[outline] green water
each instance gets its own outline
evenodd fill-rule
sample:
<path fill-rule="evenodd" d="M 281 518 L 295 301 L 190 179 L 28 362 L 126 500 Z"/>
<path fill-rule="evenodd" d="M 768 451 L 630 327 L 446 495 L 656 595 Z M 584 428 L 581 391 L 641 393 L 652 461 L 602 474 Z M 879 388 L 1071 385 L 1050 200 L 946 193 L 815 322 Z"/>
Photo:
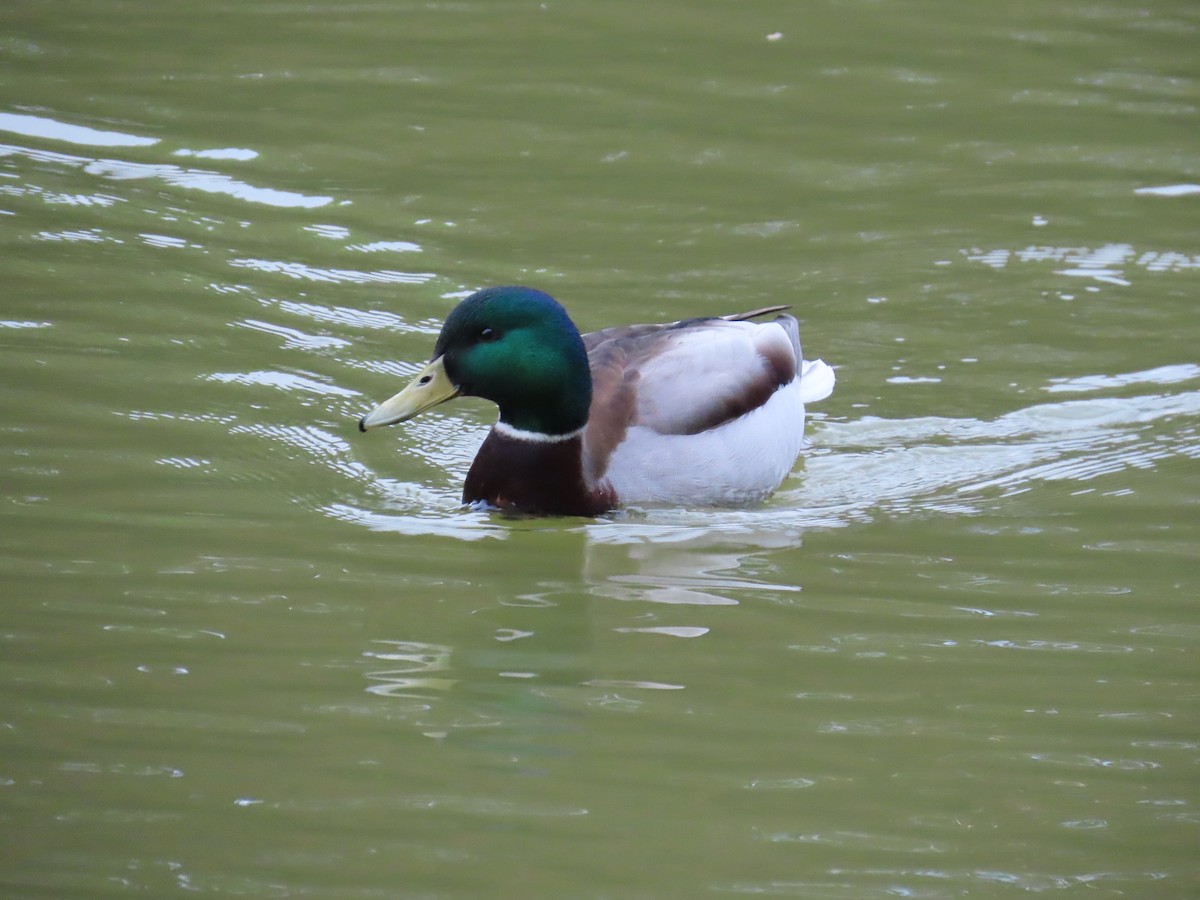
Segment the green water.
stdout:
<path fill-rule="evenodd" d="M 9 1 L 0 10 L 0 800 L 0 896 L 25 897 L 166 896 L 187 891 L 233 896 L 682 898 L 738 894 L 824 898 L 1068 895 L 1191 898 L 1200 894 L 1200 578 L 1200 334 L 1194 305 L 1200 286 L 1200 11 L 1192 2 L 760 2 L 166 3 Z M 441 319 L 467 290 L 515 281 L 555 293 L 584 329 L 793 303 L 808 353 L 838 367 L 837 392 L 813 410 L 810 450 L 773 500 L 755 510 L 645 509 L 593 520 L 514 520 L 458 507 L 460 482 L 495 412 L 468 400 L 383 432 L 358 435 L 354 421 L 426 360 Z"/>

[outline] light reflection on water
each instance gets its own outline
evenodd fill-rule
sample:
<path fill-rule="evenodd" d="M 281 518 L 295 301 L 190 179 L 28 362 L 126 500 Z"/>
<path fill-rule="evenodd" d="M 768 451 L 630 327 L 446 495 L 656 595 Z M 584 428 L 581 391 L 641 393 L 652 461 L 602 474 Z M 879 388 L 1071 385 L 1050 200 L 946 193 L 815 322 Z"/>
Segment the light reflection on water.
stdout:
<path fill-rule="evenodd" d="M 0 113 L 0 130 L 31 137 L 50 139 L 88 146 L 150 146 L 158 143 L 157 139 L 144 137 L 57 121 L 48 117 L 23 114 Z"/>
<path fill-rule="evenodd" d="M 365 657 L 388 664 L 388 669 L 368 672 L 365 677 L 372 683 L 367 687 L 368 693 L 388 697 L 420 697 L 430 690 L 446 690 L 452 687 L 457 680 L 437 673 L 449 672 L 452 648 L 445 645 L 437 645 L 412 641 L 376 640 L 372 642 L 372 649 L 364 652 Z"/>
<path fill-rule="evenodd" d="M 390 270 L 377 270 L 369 271 L 322 267 L 315 267 L 293 261 L 254 259 L 235 259 L 228 262 L 231 267 L 251 269 L 266 273 L 280 274 L 294 279 L 328 283 L 342 282 L 360 284 L 374 283 L 421 284 L 437 277 L 431 273 L 413 273 Z"/>
<path fill-rule="evenodd" d="M 1075 247 L 1029 246 L 1020 250 L 996 249 L 985 251 L 978 248 L 962 251 L 968 260 L 981 263 L 995 269 L 1003 269 L 1011 263 L 1026 264 L 1050 264 L 1060 266 L 1053 271 L 1059 275 L 1089 279 L 1118 286 L 1130 286 L 1125 269 L 1133 267 L 1149 272 L 1180 272 L 1200 268 L 1200 256 L 1177 251 L 1138 250 L 1129 244 L 1109 244 L 1099 247 Z"/>
<path fill-rule="evenodd" d="M 19 156 L 37 163 L 50 164 L 64 168 L 79 168 L 86 174 L 112 182 L 146 180 L 163 182 L 169 186 L 227 196 L 253 203 L 280 208 L 302 207 L 307 208 L 321 207 L 331 203 L 333 198 L 326 196 L 315 196 L 279 189 L 258 187 L 219 172 L 182 167 L 173 164 L 136 162 L 100 157 L 93 158 L 0 143 L 0 157 Z M 31 192 L 39 193 L 40 189 L 32 188 Z"/>

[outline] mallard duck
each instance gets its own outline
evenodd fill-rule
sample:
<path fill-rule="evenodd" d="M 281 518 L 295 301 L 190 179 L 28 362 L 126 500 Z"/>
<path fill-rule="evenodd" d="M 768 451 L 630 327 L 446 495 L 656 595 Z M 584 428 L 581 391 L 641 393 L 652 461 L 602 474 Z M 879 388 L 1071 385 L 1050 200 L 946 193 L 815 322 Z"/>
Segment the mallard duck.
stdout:
<path fill-rule="evenodd" d="M 495 507 L 532 514 L 594 516 L 623 504 L 742 505 L 765 499 L 786 478 L 803 446 L 805 404 L 829 396 L 836 380 L 832 369 L 821 360 L 803 360 L 796 318 L 784 314 L 762 324 L 747 320 L 788 308 L 779 306 L 719 317 L 697 318 L 666 324 L 621 326 L 581 335 L 563 307 L 548 294 L 528 287 L 509 286 L 481 289 L 453 308 L 437 338 L 432 359 L 408 386 L 361 418 L 360 431 L 404 421 L 457 396 L 478 396 L 497 403 L 500 417 L 482 444 L 468 472 L 462 496 L 463 503 L 485 502 Z"/>

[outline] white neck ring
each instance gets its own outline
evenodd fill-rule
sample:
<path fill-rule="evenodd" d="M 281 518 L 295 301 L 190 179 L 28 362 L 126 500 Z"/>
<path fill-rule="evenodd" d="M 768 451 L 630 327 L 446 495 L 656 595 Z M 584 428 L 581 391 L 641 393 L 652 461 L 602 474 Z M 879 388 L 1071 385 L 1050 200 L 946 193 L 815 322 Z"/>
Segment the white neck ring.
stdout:
<path fill-rule="evenodd" d="M 566 442 L 582 435 L 585 429 L 582 427 L 564 434 L 548 434 L 520 429 L 502 421 L 497 421 L 493 427 L 494 431 L 505 437 L 520 441 L 531 443 L 542 443 L 549 444 Z"/>

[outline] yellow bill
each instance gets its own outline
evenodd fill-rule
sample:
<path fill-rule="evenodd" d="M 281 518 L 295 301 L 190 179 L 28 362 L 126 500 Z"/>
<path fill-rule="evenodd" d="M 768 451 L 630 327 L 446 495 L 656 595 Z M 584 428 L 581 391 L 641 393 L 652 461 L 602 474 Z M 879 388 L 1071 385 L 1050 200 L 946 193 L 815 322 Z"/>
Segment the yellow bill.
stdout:
<path fill-rule="evenodd" d="M 404 389 L 369 412 L 358 422 L 361 431 L 405 421 L 441 403 L 458 396 L 460 388 L 451 381 L 445 370 L 443 358 L 439 356 L 428 364 Z"/>

